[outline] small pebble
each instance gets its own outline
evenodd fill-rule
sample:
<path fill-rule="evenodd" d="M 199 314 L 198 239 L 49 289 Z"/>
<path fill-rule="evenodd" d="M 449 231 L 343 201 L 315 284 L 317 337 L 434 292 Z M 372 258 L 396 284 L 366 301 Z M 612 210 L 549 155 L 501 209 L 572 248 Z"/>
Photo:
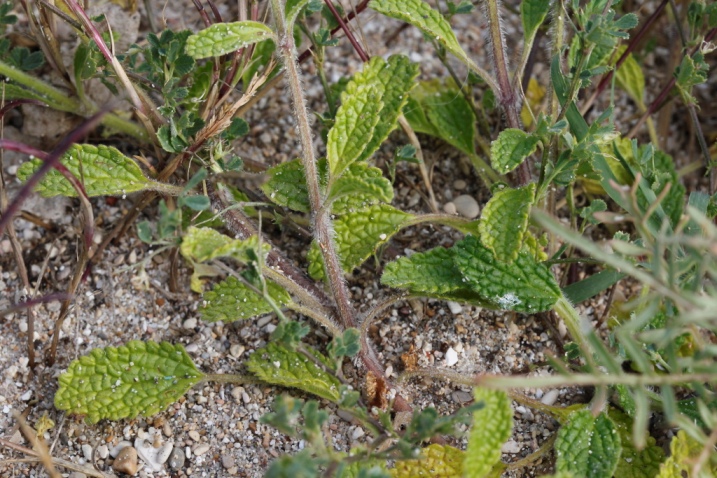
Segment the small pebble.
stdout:
<path fill-rule="evenodd" d="M 462 306 L 459 303 L 451 301 L 448 301 L 447 304 L 449 309 L 452 314 L 456 315 L 460 314 L 463 310 Z"/>
<path fill-rule="evenodd" d="M 170 468 L 176 471 L 181 470 L 184 466 L 185 459 L 185 455 L 183 451 L 180 447 L 175 447 L 170 456 L 169 460 L 169 464 Z"/>
<path fill-rule="evenodd" d="M 88 444 L 84 444 L 81 448 L 84 458 L 89 462 L 93 461 L 92 460 L 93 447 L 92 446 Z"/>
<path fill-rule="evenodd" d="M 256 324 L 258 328 L 261 328 L 268 324 L 272 320 L 272 316 L 270 314 L 259 319 Z"/>
<path fill-rule="evenodd" d="M 503 445 L 501 449 L 503 453 L 513 454 L 517 454 L 518 453 L 522 450 L 522 446 L 518 443 L 512 440 L 510 440 L 504 444 Z"/>
<path fill-rule="evenodd" d="M 246 404 L 252 403 L 251 402 L 251 398 L 244 390 L 241 394 L 242 401 Z"/>
<path fill-rule="evenodd" d="M 192 430 L 188 432 L 189 437 L 190 437 L 193 441 L 198 442 L 200 441 L 200 437 L 199 433 L 195 430 Z"/>
<path fill-rule="evenodd" d="M 210 445 L 205 443 L 206 444 L 201 444 L 197 446 L 192 450 L 193 454 L 197 456 L 201 455 L 205 453 L 210 450 Z"/>
<path fill-rule="evenodd" d="M 455 180 L 453 184 L 454 189 L 458 190 L 462 190 L 466 188 L 467 186 L 467 184 L 465 180 L 459 179 L 457 180 Z"/>
<path fill-rule="evenodd" d="M 194 329 L 197 325 L 197 319 L 195 318 L 191 318 L 186 320 L 183 322 L 183 327 L 186 329 Z"/>
<path fill-rule="evenodd" d="M 242 355 L 245 350 L 244 346 L 239 344 L 235 344 L 230 347 L 230 353 L 233 357 L 238 358 Z"/>
<path fill-rule="evenodd" d="M 110 454 L 114 459 L 118 456 L 122 449 L 123 449 L 132 445 L 132 443 L 128 441 L 121 441 L 115 446 L 114 446 L 110 452 Z"/>
<path fill-rule="evenodd" d="M 452 202 L 447 202 L 443 207 L 444 212 L 451 215 L 455 215 L 457 214 L 457 210 L 455 204 Z"/>
<path fill-rule="evenodd" d="M 364 430 L 360 427 L 356 427 L 353 431 L 351 435 L 352 440 L 357 440 L 365 435 L 365 434 Z"/>
<path fill-rule="evenodd" d="M 107 446 L 108 445 L 100 445 L 97 449 L 97 453 L 100 458 L 104 460 L 105 459 L 109 456 L 109 450 Z"/>
<path fill-rule="evenodd" d="M 456 197 L 453 202 L 455 206 L 457 213 L 469 219 L 473 219 L 477 217 L 480 213 L 480 209 L 478 203 L 472 196 L 468 195 L 461 195 Z"/>
<path fill-rule="evenodd" d="M 83 473 L 79 472 L 73 472 L 69 474 L 68 478 L 87 478 L 87 475 Z"/>
<path fill-rule="evenodd" d="M 223 467 L 228 470 L 229 469 L 235 466 L 235 460 L 233 456 L 231 455 L 223 455 L 221 459 Z"/>
<path fill-rule="evenodd" d="M 445 365 L 449 367 L 453 366 L 454 365 L 458 362 L 458 355 L 456 351 L 451 347 L 446 351 L 445 356 Z"/>
<path fill-rule="evenodd" d="M 231 392 L 232 398 L 233 396 L 236 401 L 238 401 L 243 398 L 244 388 L 242 387 L 234 387 Z"/>
<path fill-rule="evenodd" d="M 114 470 L 120 473 L 124 473 L 133 477 L 137 472 L 138 468 L 138 457 L 136 449 L 131 446 L 127 446 L 120 451 L 112 466 Z"/>
<path fill-rule="evenodd" d="M 170 437 L 173 435 L 173 431 L 171 427 L 168 422 L 165 422 L 162 428 L 163 432 L 165 436 Z"/>
<path fill-rule="evenodd" d="M 457 403 L 465 403 L 469 402 L 473 399 L 473 395 L 469 392 L 461 391 L 457 391 L 452 394 L 452 396 L 453 400 Z"/>
<path fill-rule="evenodd" d="M 542 397 L 541 402 L 542 403 L 546 405 L 552 405 L 556 402 L 559 395 L 559 390 L 555 389 L 551 389 Z"/>

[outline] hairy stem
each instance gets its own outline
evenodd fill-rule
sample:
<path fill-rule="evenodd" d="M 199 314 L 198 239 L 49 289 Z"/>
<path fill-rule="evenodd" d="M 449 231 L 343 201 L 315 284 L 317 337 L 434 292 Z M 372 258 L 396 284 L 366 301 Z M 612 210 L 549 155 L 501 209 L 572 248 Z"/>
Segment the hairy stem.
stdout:
<path fill-rule="evenodd" d="M 498 86 L 498 97 L 501 105 L 505 111 L 507 123 L 510 128 L 520 129 L 520 122 L 518 114 L 518 103 L 516 94 L 511 84 L 510 77 L 508 72 L 502 28 L 499 10 L 499 0 L 488 0 L 486 3 L 490 29 L 490 34 L 493 60 L 494 60 Z M 523 185 L 528 184 L 531 180 L 531 170 L 529 162 L 526 160 L 521 163 L 517 170 L 517 185 Z"/>

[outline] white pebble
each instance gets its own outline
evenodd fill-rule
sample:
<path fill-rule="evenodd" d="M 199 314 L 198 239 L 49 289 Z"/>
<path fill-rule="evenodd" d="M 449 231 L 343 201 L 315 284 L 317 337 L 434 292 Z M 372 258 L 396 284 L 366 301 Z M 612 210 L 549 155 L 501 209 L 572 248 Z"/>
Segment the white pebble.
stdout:
<path fill-rule="evenodd" d="M 463 310 L 462 306 L 459 303 L 451 301 L 448 301 L 447 304 L 449 309 L 451 313 L 455 315 L 460 314 Z"/>
<path fill-rule="evenodd" d="M 457 210 L 455 204 L 452 202 L 447 202 L 443 207 L 444 212 L 451 215 L 455 215 L 457 214 Z"/>
<path fill-rule="evenodd" d="M 81 448 L 84 458 L 89 462 L 93 461 L 92 460 L 93 447 L 92 446 L 88 444 L 84 444 Z"/>
<path fill-rule="evenodd" d="M 472 196 L 468 195 L 461 195 L 456 197 L 453 202 L 455 206 L 457 213 L 467 218 L 472 219 L 476 218 L 479 214 L 480 210 L 479 206 L 477 202 Z"/>
<path fill-rule="evenodd" d="M 186 320 L 183 322 L 183 327 L 186 329 L 193 329 L 196 327 L 197 323 L 197 319 L 195 318 L 191 318 Z"/>
<path fill-rule="evenodd" d="M 445 356 L 445 365 L 449 367 L 453 366 L 454 365 L 458 362 L 458 355 L 456 351 L 451 347 L 446 351 Z"/>
<path fill-rule="evenodd" d="M 97 453 L 100 458 L 104 460 L 105 459 L 109 456 L 109 450 L 107 446 L 108 445 L 100 445 L 97 449 Z"/>
<path fill-rule="evenodd" d="M 518 443 L 512 440 L 510 440 L 504 444 L 503 445 L 501 449 L 503 453 L 513 454 L 517 454 L 518 453 L 522 450 L 522 446 Z"/>
<path fill-rule="evenodd" d="M 202 444 L 197 446 L 193 449 L 193 454 L 198 456 L 201 455 L 205 453 L 210 450 L 210 445 L 208 444 Z"/>
<path fill-rule="evenodd" d="M 29 401 L 32 397 L 32 390 L 29 390 L 26 392 L 20 397 L 22 401 Z"/>
<path fill-rule="evenodd" d="M 364 430 L 360 427 L 356 427 L 351 434 L 352 440 L 356 440 L 364 436 L 365 434 Z"/>
<path fill-rule="evenodd" d="M 242 355 L 245 350 L 245 348 L 243 345 L 235 344 L 230 347 L 230 353 L 233 357 L 238 358 Z"/>
<path fill-rule="evenodd" d="M 546 393 L 545 394 L 541 400 L 541 404 L 542 403 L 549 406 L 554 404 L 556 402 L 559 395 L 559 390 L 555 389 L 551 389 Z"/>
<path fill-rule="evenodd" d="M 25 333 L 28 331 L 28 325 L 26 320 L 24 320 L 19 323 L 19 328 L 20 332 Z"/>

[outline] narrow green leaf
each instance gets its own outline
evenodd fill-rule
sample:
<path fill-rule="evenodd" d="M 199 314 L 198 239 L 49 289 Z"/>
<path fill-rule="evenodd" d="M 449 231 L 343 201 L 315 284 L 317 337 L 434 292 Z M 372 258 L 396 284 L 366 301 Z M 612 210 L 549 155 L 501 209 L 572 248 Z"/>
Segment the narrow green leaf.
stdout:
<path fill-rule="evenodd" d="M 273 31 L 265 24 L 253 21 L 242 21 L 231 23 L 218 23 L 188 37 L 185 49 L 186 53 L 195 59 L 224 55 L 253 44 L 273 37 Z"/>
<path fill-rule="evenodd" d="M 446 445 L 433 444 L 421 450 L 422 457 L 415 460 L 409 460 L 397 461 L 395 468 L 388 470 L 392 478 L 436 477 L 437 478 L 461 478 L 464 476 L 463 467 L 463 461 L 466 453 L 456 448 Z"/>
<path fill-rule="evenodd" d="M 523 0 L 520 5 L 525 44 L 531 43 L 538 29 L 545 19 L 550 10 L 550 3 L 543 0 Z"/>
<path fill-rule="evenodd" d="M 215 285 L 213 289 L 204 294 L 202 304 L 199 310 L 203 320 L 210 322 L 222 321 L 227 322 L 251 318 L 256 316 L 273 312 L 272 308 L 268 302 L 236 277 L 231 276 Z M 280 307 L 288 304 L 291 300 L 290 295 L 281 287 L 272 281 L 267 281 L 267 292 L 274 302 Z"/>
<path fill-rule="evenodd" d="M 534 153 L 540 140 L 536 135 L 530 134 L 518 129 L 509 128 L 502 131 L 496 140 L 491 143 L 491 161 L 493 168 L 500 173 L 505 174 L 515 169 L 529 156 Z"/>
<path fill-rule="evenodd" d="M 114 147 L 102 145 L 75 144 L 62 156 L 61 163 L 83 184 L 88 196 L 121 195 L 148 189 L 161 190 L 163 185 L 146 178 L 137 164 Z M 42 196 L 49 197 L 58 195 L 75 197 L 79 194 L 70 183 L 57 170 L 52 170 L 41 180 L 36 189 Z M 38 170 L 43 162 L 39 159 L 35 158 L 21 165 L 17 172 L 18 178 L 24 182 Z"/>
<path fill-rule="evenodd" d="M 412 293 L 434 298 L 470 303 L 492 309 L 498 309 L 497 304 L 488 301 L 469 285 L 454 262 L 455 250 L 438 247 L 423 253 L 417 253 L 386 264 L 380 283 L 392 287 L 406 289 Z"/>
<path fill-rule="evenodd" d="M 377 204 L 364 209 L 345 214 L 338 218 L 334 223 L 335 239 L 342 266 L 346 272 L 350 272 L 365 261 L 368 257 L 376 251 L 379 246 L 387 242 L 401 227 L 405 222 L 413 217 L 411 214 L 405 213 L 391 206 L 384 204 Z"/>
<path fill-rule="evenodd" d="M 489 302 L 497 304 L 501 310 L 511 310 L 527 313 L 534 313 L 549 310 L 562 295 L 558 285 L 549 269 L 535 260 L 533 255 L 524 251 L 519 253 L 514 262 L 506 263 L 498 261 L 490 250 L 483 246 L 475 236 L 468 236 L 454 246 L 456 253 L 454 260 L 462 275 L 475 292 Z"/>
<path fill-rule="evenodd" d="M 247 361 L 247 368 L 264 382 L 280 386 L 296 388 L 336 403 L 340 400 L 339 389 L 341 384 L 338 379 L 325 371 L 306 356 L 298 352 L 290 350 L 277 343 L 271 342 L 265 348 L 255 351 Z M 328 359 L 317 352 L 309 349 L 316 359 L 330 368 L 330 363 Z"/>
<path fill-rule="evenodd" d="M 495 257 L 500 261 L 507 262 L 513 261 L 518 255 L 523 243 L 528 224 L 529 212 L 535 196 L 535 183 L 517 189 L 505 188 L 496 192 L 486 205 L 483 210 L 479 224 L 479 230 L 481 242 L 494 253 Z"/>
<path fill-rule="evenodd" d="M 358 162 L 351 165 L 341 177 L 333 182 L 327 201 L 331 203 L 332 212 L 336 214 L 345 214 L 380 202 L 389 203 L 393 200 L 394 195 L 393 186 L 389 180 L 383 176 L 382 171 L 363 162 Z"/>
<path fill-rule="evenodd" d="M 342 104 L 337 112 L 334 125 L 329 132 L 327 143 L 327 157 L 329 165 L 331 181 L 337 179 L 346 169 L 351 164 L 357 160 L 373 137 L 375 128 L 380 118 L 379 114 L 383 106 L 380 97 L 373 84 L 358 85 L 350 94 L 342 94 Z"/>
<path fill-rule="evenodd" d="M 659 472 L 660 465 L 664 458 L 664 452 L 662 448 L 656 445 L 656 440 L 651 436 L 647 437 L 646 445 L 642 450 L 638 450 L 632 442 L 632 432 L 633 420 L 627 415 L 617 409 L 611 407 L 608 414 L 617 428 L 619 434 L 622 447 L 622 452 L 614 475 L 619 477 L 630 478 L 654 478 Z"/>
<path fill-rule="evenodd" d="M 582 280 L 569 285 L 563 288 L 563 294 L 572 304 L 578 304 L 586 300 L 595 296 L 610 287 L 621 279 L 627 275 L 612 269 L 601 271 Z"/>
<path fill-rule="evenodd" d="M 55 395 L 54 402 L 57 409 L 66 410 L 75 415 L 85 415 L 85 421 L 91 424 L 103 419 L 117 420 L 141 416 L 148 417 L 160 412 L 177 400 L 203 377 L 181 345 L 151 342 L 131 341 L 124 346 L 95 349 L 87 355 L 73 361 L 59 379 L 59 388 Z"/>
<path fill-rule="evenodd" d="M 389 17 L 404 21 L 418 28 L 462 61 L 467 63 L 471 61 L 459 44 L 449 23 L 439 12 L 431 8 L 429 4 L 421 0 L 372 0 L 369 5 L 372 9 Z"/>
<path fill-rule="evenodd" d="M 475 388 L 474 393 L 476 402 L 484 402 L 484 407 L 473 413 L 473 424 L 470 434 L 463 464 L 464 475 L 468 477 L 485 477 L 500 460 L 502 445 L 510 438 L 513 421 L 513 411 L 507 394 L 503 391 Z"/>
<path fill-rule="evenodd" d="M 188 228 L 182 240 L 180 251 L 183 256 L 188 259 L 199 262 L 205 262 L 220 257 L 229 257 L 241 263 L 245 264 L 252 261 L 252 257 L 249 253 L 250 250 L 257 251 L 259 245 L 257 237 L 252 237 L 245 240 L 238 240 L 222 234 L 215 230 L 210 228 L 201 228 L 192 226 Z M 268 252 L 269 248 L 268 244 L 263 244 L 264 253 Z"/>
<path fill-rule="evenodd" d="M 620 436 L 616 426 L 608 416 L 602 412 L 597 418 L 593 416 L 590 410 L 584 409 L 572 413 L 568 418 L 568 422 L 560 429 L 555 445 L 557 459 L 556 464 L 557 471 L 566 471 L 585 478 L 611 478 L 616 468 L 622 450 Z"/>
<path fill-rule="evenodd" d="M 379 95 L 382 105 L 379 112 L 379 120 L 375 126 L 372 137 L 356 161 L 366 160 L 370 158 L 396 127 L 398 117 L 401 113 L 402 109 L 408 100 L 408 93 L 415 85 L 415 79 L 418 74 L 418 65 L 402 55 L 393 55 L 386 61 L 378 56 L 373 57 L 364 67 L 348 84 L 342 96 L 355 94 L 357 89 L 362 85 L 370 85 Z"/>

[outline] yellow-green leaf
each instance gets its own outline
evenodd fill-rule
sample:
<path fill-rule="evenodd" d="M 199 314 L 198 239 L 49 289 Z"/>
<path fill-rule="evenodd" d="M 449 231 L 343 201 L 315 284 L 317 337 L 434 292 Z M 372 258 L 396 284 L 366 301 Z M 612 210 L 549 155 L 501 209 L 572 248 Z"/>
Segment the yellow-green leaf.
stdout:
<path fill-rule="evenodd" d="M 496 192 L 483 209 L 479 225 L 480 238 L 483 245 L 492 250 L 499 261 L 509 262 L 515 259 L 520 251 L 527 228 L 530 209 L 534 199 L 536 185 L 532 183 L 523 187 L 514 189 L 506 188 Z"/>
<path fill-rule="evenodd" d="M 415 460 L 406 460 L 397 462 L 395 468 L 388 470 L 393 478 L 463 478 L 463 461 L 466 454 L 459 449 L 446 445 L 432 444 L 422 450 L 422 457 Z"/>
<path fill-rule="evenodd" d="M 337 112 L 334 125 L 329 132 L 327 142 L 327 158 L 329 165 L 331 182 L 339 177 L 353 162 L 357 161 L 373 137 L 375 128 L 380 119 L 380 112 L 383 107 L 380 92 L 376 90 L 374 84 L 360 84 L 349 94 L 342 94 L 342 104 Z"/>
<path fill-rule="evenodd" d="M 470 434 L 463 464 L 464 476 L 468 478 L 478 478 L 485 477 L 500 460 L 502 445 L 510 438 L 513 421 L 513 412 L 506 392 L 480 388 L 476 388 L 474 392 L 476 403 L 482 402 L 484 406 L 473 414 L 473 424 Z"/>
<path fill-rule="evenodd" d="M 336 377 L 328 373 L 306 356 L 299 352 L 290 350 L 278 343 L 272 342 L 265 347 L 254 352 L 247 361 L 247 368 L 261 380 L 270 384 L 299 389 L 326 399 L 333 402 L 338 402 L 340 398 L 339 392 L 340 382 Z M 330 363 L 328 359 L 317 352 L 309 349 L 310 353 L 321 363 L 330 369 Z"/>
<path fill-rule="evenodd" d="M 683 430 L 679 430 L 670 443 L 670 456 L 660 467 L 657 478 L 701 478 L 692 475 L 692 462 L 702 451 L 703 445 L 691 437 Z M 704 467 L 710 467 L 707 463 Z"/>
<path fill-rule="evenodd" d="M 529 156 L 534 153 L 539 142 L 538 137 L 518 129 L 510 128 L 502 131 L 496 140 L 491 143 L 491 162 L 494 169 L 500 173 L 505 174 L 515 169 Z"/>
<path fill-rule="evenodd" d="M 267 25 L 253 21 L 241 21 L 232 23 L 217 23 L 188 37 L 185 49 L 186 53 L 195 59 L 224 55 L 261 41 L 273 38 L 273 32 Z"/>
<path fill-rule="evenodd" d="M 137 164 L 114 147 L 102 145 L 74 144 L 62 157 L 61 162 L 83 185 L 88 196 L 121 195 L 144 190 L 155 190 L 172 192 L 173 186 L 159 183 L 147 178 Z M 76 197 L 78 193 L 68 180 L 63 177 L 58 171 L 52 170 L 41 179 L 35 190 L 43 196 L 49 197 L 58 195 Z M 43 162 L 39 159 L 35 158 L 21 165 L 17 173 L 19 179 L 24 182 L 41 167 Z"/>
<path fill-rule="evenodd" d="M 205 262 L 220 257 L 228 257 L 245 264 L 251 262 L 251 258 L 248 254 L 249 250 L 258 251 L 259 243 L 257 237 L 251 237 L 245 240 L 234 239 L 210 228 L 192 227 L 188 228 L 182 240 L 180 251 L 185 258 L 198 262 Z M 268 252 L 269 248 L 268 244 L 263 244 L 264 253 Z"/>
<path fill-rule="evenodd" d="M 84 415 L 87 423 L 95 423 L 102 419 L 118 420 L 126 418 L 134 418 L 139 415 L 149 417 L 161 411 L 177 400 L 203 377 L 181 345 L 150 342 L 132 341 L 123 346 L 92 350 L 90 354 L 73 361 L 59 379 L 59 388 L 54 397 L 55 407 L 59 410 L 66 410 L 75 415 Z"/>
<path fill-rule="evenodd" d="M 273 309 L 263 296 L 257 293 L 236 277 L 231 276 L 216 285 L 212 290 L 204 293 L 202 304 L 199 310 L 203 320 L 210 322 L 222 321 L 229 322 L 245 319 L 272 312 Z M 291 298 L 285 290 L 274 282 L 267 281 L 267 291 L 272 300 L 280 307 L 290 302 Z"/>
<path fill-rule="evenodd" d="M 640 66 L 631 52 L 615 73 L 615 78 L 619 87 L 626 91 L 632 100 L 639 106 L 644 108 L 644 100 L 645 80 L 644 75 Z M 615 59 L 619 58 L 627 47 L 622 45 L 617 48 L 614 54 Z"/>
<path fill-rule="evenodd" d="M 427 3 L 421 0 L 372 0 L 369 5 L 372 9 L 389 17 L 401 20 L 415 26 L 444 47 L 463 62 L 470 62 L 465 52 L 460 46 L 450 25 L 444 17 Z"/>

